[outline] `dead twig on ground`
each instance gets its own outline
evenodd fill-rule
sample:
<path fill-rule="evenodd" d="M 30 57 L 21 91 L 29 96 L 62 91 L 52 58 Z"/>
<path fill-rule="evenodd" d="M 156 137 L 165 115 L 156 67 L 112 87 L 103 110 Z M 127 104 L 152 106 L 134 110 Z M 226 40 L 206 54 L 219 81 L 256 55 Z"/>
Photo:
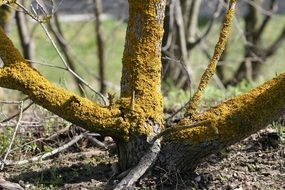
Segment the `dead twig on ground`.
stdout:
<path fill-rule="evenodd" d="M 4 159 L 2 162 L 6 165 L 21 165 L 25 164 L 42 160 L 52 156 L 61 152 L 65 150 L 73 145 L 85 137 L 86 137 L 87 132 L 81 134 L 77 136 L 76 136 L 70 141 L 62 146 L 59 147 L 53 150 L 52 151 L 39 156 L 34 157 L 30 159 L 24 160 L 16 161 L 6 160 L 4 163 Z"/>

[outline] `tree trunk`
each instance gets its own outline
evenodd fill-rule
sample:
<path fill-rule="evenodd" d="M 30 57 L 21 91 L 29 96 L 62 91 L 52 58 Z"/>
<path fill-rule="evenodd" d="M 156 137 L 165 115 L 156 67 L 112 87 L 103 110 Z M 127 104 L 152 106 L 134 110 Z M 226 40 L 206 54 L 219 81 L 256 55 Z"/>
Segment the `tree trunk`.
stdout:
<path fill-rule="evenodd" d="M 100 18 L 102 11 L 101 0 L 93 0 L 94 9 L 95 19 L 95 28 L 97 47 L 97 52 L 99 64 L 98 71 L 99 69 L 100 89 L 100 93 L 105 94 L 106 94 L 105 74 L 105 63 L 104 46 L 104 42 L 102 33 L 101 28 L 101 18 Z"/>
<path fill-rule="evenodd" d="M 119 154 L 119 162 L 123 171 L 137 164 L 139 160 L 149 147 L 151 138 L 163 128 L 162 123 L 163 116 L 162 97 L 160 86 L 161 80 L 161 42 L 163 34 L 163 23 L 166 0 L 151 0 L 147 1 L 139 0 L 129 0 L 129 16 L 123 60 L 123 73 L 121 81 L 121 97 L 131 99 L 130 104 L 130 110 L 124 113 L 136 114 L 140 113 L 139 117 L 144 119 L 133 128 L 136 133 L 130 137 L 128 142 L 118 142 Z"/>
<path fill-rule="evenodd" d="M 1 28 L 0 29 L 0 56 L 4 64 L 0 69 L 0 86 L 21 91 L 36 103 L 65 119 L 90 131 L 112 136 L 118 144 L 119 152 L 119 164 L 122 171 L 132 168 L 142 160 L 153 145 L 161 144 L 161 149 L 151 156 L 153 162 L 158 157 L 155 164 L 168 170 L 179 171 L 189 171 L 194 169 L 205 157 L 230 145 L 248 136 L 264 127 L 282 114 L 285 108 L 285 98 L 284 94 L 285 84 L 285 74 L 282 74 L 249 92 L 226 101 L 202 113 L 194 113 L 191 118 L 185 117 L 179 121 L 171 124 L 164 129 L 162 97 L 160 90 L 161 76 L 161 43 L 163 32 L 163 24 L 165 0 L 129 0 L 130 14 L 127 31 L 125 49 L 123 57 L 123 70 L 121 84 L 121 98 L 107 106 L 102 106 L 56 86 L 51 83 L 27 63 Z M 231 0 L 231 5 L 226 17 L 220 37 L 212 61 L 209 77 L 213 74 L 214 68 L 219 58 L 227 38 L 235 8 L 236 0 Z M 164 133 L 161 140 L 160 131 L 166 132 L 169 128 L 172 133 Z"/>
<path fill-rule="evenodd" d="M 28 16 L 18 11 L 16 11 L 15 16 L 17 27 L 19 37 L 21 46 L 22 47 L 23 57 L 28 60 L 33 60 L 34 46 L 30 31 L 28 27 L 27 17 Z"/>

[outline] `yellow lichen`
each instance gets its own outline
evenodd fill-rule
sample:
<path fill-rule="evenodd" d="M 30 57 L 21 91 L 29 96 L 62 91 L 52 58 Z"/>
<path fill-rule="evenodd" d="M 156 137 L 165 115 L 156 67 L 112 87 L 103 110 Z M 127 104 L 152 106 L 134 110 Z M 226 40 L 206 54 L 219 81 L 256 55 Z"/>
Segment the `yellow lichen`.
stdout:
<path fill-rule="evenodd" d="M 249 92 L 229 100 L 217 106 L 212 108 L 196 118 L 199 121 L 208 119 L 213 121 L 212 127 L 202 126 L 176 133 L 171 136 L 170 139 L 175 139 L 186 140 L 190 143 L 208 142 L 206 141 L 216 140 L 228 142 L 235 142 L 259 130 L 278 117 L 284 112 L 285 98 L 284 94 L 285 84 L 285 73 L 265 83 L 259 87 L 254 89 Z M 193 122 L 185 120 L 178 125 L 188 125 Z M 217 128 L 218 133 L 214 132 Z"/>
<path fill-rule="evenodd" d="M 162 97 L 160 90 L 161 69 L 160 45 L 163 34 L 163 24 L 161 20 L 163 16 L 164 7 L 165 5 L 165 1 L 157 0 L 144 1 L 140 0 L 130 0 L 129 5 L 130 9 L 129 14 L 130 14 L 129 18 L 125 49 L 123 59 L 123 72 L 121 84 L 121 97 L 126 98 L 131 102 L 133 93 L 135 92 L 135 102 L 134 109 L 129 114 L 136 118 L 132 130 L 134 133 L 145 134 L 147 135 L 152 133 L 152 127 L 145 126 L 146 122 L 149 121 L 162 125 L 163 114 Z"/>
<path fill-rule="evenodd" d="M 0 69 L 0 86 L 2 87 L 19 90 L 26 94 L 36 103 L 65 119 L 81 126 L 91 131 L 94 131 L 109 135 L 118 138 L 127 139 L 128 130 L 130 125 L 122 118 L 121 111 L 118 104 L 108 107 L 102 107 L 91 101 L 76 95 L 52 84 L 33 68 L 29 66 L 21 56 L 17 49 L 13 45 L 12 43 L 5 34 L 1 28 L 0 31 L 0 56 L 4 63 L 4 67 Z"/>
<path fill-rule="evenodd" d="M 28 65 L 1 29 L 0 34 L 0 54 L 5 66 L 1 69 L 0 76 L 0 86 L 20 90 L 29 96 L 33 101 L 64 118 L 72 122 L 80 125 L 90 130 L 113 136 L 117 138 L 127 139 L 129 134 L 146 135 L 153 133 L 152 125 L 154 123 L 162 125 L 163 114 L 162 101 L 162 96 L 160 92 L 160 75 L 161 71 L 160 52 L 160 45 L 163 33 L 162 16 L 164 11 L 165 1 L 130 1 L 130 11 L 129 30 L 134 30 L 127 33 L 126 42 L 126 48 L 123 60 L 122 98 L 108 107 L 101 107 L 96 104 L 57 87 L 49 82 L 35 70 Z"/>
<path fill-rule="evenodd" d="M 214 53 L 207 68 L 203 74 L 199 84 L 198 88 L 194 94 L 193 97 L 189 103 L 189 105 L 187 108 L 185 115 L 188 116 L 194 116 L 197 111 L 200 102 L 202 97 L 202 94 L 208 84 L 209 80 L 211 79 L 215 72 L 217 64 L 224 50 L 231 28 L 232 22 L 234 15 L 235 11 L 234 7 L 230 7 L 230 8 L 226 14 L 224 19 L 223 26 L 220 33 L 220 36 L 215 48 Z M 230 1 L 233 3 L 236 1 Z"/>

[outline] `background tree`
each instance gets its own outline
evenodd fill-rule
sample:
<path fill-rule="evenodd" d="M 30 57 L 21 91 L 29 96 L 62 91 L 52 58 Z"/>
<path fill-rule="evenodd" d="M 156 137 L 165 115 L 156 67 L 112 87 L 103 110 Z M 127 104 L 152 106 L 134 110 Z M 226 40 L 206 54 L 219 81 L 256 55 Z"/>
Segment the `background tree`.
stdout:
<path fill-rule="evenodd" d="M 151 0 L 147 1 L 137 0 L 129 0 L 129 18 L 123 60 L 121 87 L 121 97 L 117 100 L 110 99 L 110 105 L 103 106 L 58 87 L 50 82 L 26 62 L 1 28 L 0 33 L 0 56 L 5 65 L 0 69 L 0 87 L 15 89 L 23 92 L 33 101 L 63 118 L 88 130 L 111 136 L 115 139 L 118 146 L 118 152 L 120 171 L 128 171 L 126 176 L 114 189 L 122 189 L 133 185 L 152 165 L 159 166 L 168 170 L 185 172 L 194 170 L 198 163 L 211 154 L 228 146 L 261 129 L 284 112 L 285 96 L 284 98 L 285 73 L 244 94 L 233 98 L 199 114 L 198 109 L 202 93 L 213 75 L 217 64 L 227 41 L 236 5 L 236 0 L 230 0 L 229 9 L 225 16 L 219 39 L 209 65 L 203 75 L 198 88 L 186 109 L 184 116 L 177 121 L 165 123 L 164 118 L 162 96 L 160 88 L 161 82 L 161 47 L 163 32 L 164 9 L 166 4 L 166 0 Z"/>
<path fill-rule="evenodd" d="M 211 2 L 209 4 L 214 7 L 213 13 L 211 13 L 208 19 L 208 22 L 203 32 L 200 32 L 199 23 L 199 18 L 201 18 L 201 13 L 200 15 L 202 1 L 198 0 L 186 0 L 174 1 L 170 0 L 166 9 L 166 17 L 164 27 L 165 31 L 163 39 L 163 43 L 162 54 L 163 52 L 162 60 L 164 67 L 165 79 L 174 84 L 177 88 L 188 89 L 190 86 L 191 80 L 194 74 L 194 67 L 191 63 L 192 59 L 192 55 L 193 49 L 197 47 L 209 34 L 216 20 L 220 15 L 222 11 L 223 2 L 219 0 L 215 3 Z"/>
<path fill-rule="evenodd" d="M 4 30 L 5 31 L 7 32 L 8 28 L 8 24 L 10 19 L 12 15 L 12 11 L 10 7 L 7 5 L 1 5 L 0 8 L 0 25 Z"/>
<path fill-rule="evenodd" d="M 261 66 L 265 63 L 267 59 L 276 54 L 277 50 L 279 49 L 283 42 L 285 38 L 285 24 L 277 37 L 271 42 L 266 41 L 263 37 L 265 30 L 270 22 L 273 15 L 276 11 L 276 7 L 278 2 L 275 0 L 269 0 L 269 10 L 265 13 L 261 13 L 262 7 L 264 2 L 259 0 L 251 0 L 246 4 L 248 10 L 244 17 L 245 26 L 244 30 L 246 43 L 244 45 L 244 57 L 242 61 L 237 69 L 232 76 L 224 85 L 236 85 L 244 79 L 251 81 L 257 78 L 260 74 Z"/>
<path fill-rule="evenodd" d="M 197 67 L 191 57 L 193 57 L 193 52 L 199 52 L 204 53 L 207 58 L 211 59 L 211 53 L 208 48 L 203 47 L 209 36 L 213 30 L 213 26 L 220 21 L 219 17 L 223 11 L 224 2 L 219 0 L 211 2 L 203 2 L 203 5 L 209 4 L 209 7 L 215 7 L 211 16 L 206 16 L 201 13 L 201 1 L 183 0 L 179 1 L 168 1 L 170 5 L 166 8 L 165 31 L 162 52 L 163 52 L 162 61 L 164 65 L 165 80 L 170 82 L 175 86 L 181 89 L 186 89 L 190 87 L 190 78 L 194 78 L 197 69 L 192 67 Z M 240 11 L 244 22 L 244 30 L 240 29 L 244 36 L 244 56 L 241 62 L 232 73 L 228 71 L 229 66 L 238 60 L 228 60 L 226 54 L 231 55 L 231 51 L 224 52 L 217 70 L 217 76 L 214 76 L 217 85 L 222 87 L 230 85 L 235 85 L 244 80 L 251 81 L 260 76 L 260 70 L 268 58 L 274 56 L 284 41 L 284 26 L 278 35 L 268 44 L 264 36 L 266 30 L 277 10 L 278 1 L 272 0 L 267 1 L 257 0 L 251 0 L 249 1 L 242 1 L 244 9 Z M 206 19 L 208 22 L 203 32 L 200 31 L 201 26 Z M 235 26 L 239 28 L 241 26 Z"/>

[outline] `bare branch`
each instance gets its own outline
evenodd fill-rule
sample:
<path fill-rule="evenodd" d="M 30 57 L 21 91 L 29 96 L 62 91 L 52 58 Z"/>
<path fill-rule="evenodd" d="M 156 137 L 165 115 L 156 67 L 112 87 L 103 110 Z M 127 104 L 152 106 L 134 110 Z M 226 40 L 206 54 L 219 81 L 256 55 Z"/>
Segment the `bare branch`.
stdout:
<path fill-rule="evenodd" d="M 1 121 L 0 122 L 0 123 L 4 123 L 7 122 L 21 114 L 21 112 L 18 112 L 18 113 L 12 116 Z M 32 101 L 31 103 L 24 108 L 23 108 L 22 112 L 24 112 L 31 107 L 34 103 Z"/>
<path fill-rule="evenodd" d="M 211 30 L 214 25 L 215 20 L 221 15 L 222 11 L 223 3 L 219 0 L 216 5 L 214 13 L 210 20 L 206 29 L 203 34 L 202 34 L 196 39 L 192 41 L 188 40 L 187 47 L 187 48 L 191 49 L 201 42 L 203 39 L 207 37 Z"/>
<path fill-rule="evenodd" d="M 63 33 L 62 31 L 59 23 L 57 14 L 54 14 L 54 20 L 55 24 L 49 23 L 48 25 L 49 29 L 55 38 L 55 39 L 61 50 L 65 58 L 66 63 L 67 63 L 71 70 L 75 72 L 76 70 L 75 64 L 73 60 L 70 55 L 70 52 L 69 47 L 66 42 L 64 38 Z M 84 91 L 82 88 L 82 87 L 84 84 L 81 80 L 71 73 L 76 84 L 77 88 L 80 93 L 80 95 L 84 97 Z M 68 68 L 65 69 L 68 71 Z"/>
<path fill-rule="evenodd" d="M 104 46 L 104 42 L 101 29 L 101 21 L 100 17 L 102 12 L 101 1 L 102 0 L 93 0 L 94 9 L 95 19 L 95 29 L 96 35 L 97 49 L 97 53 L 99 64 L 98 63 L 99 67 L 100 87 L 100 92 L 103 94 L 107 93 L 106 92 L 106 85 L 104 81 L 105 81 L 105 63 Z"/>
<path fill-rule="evenodd" d="M 268 57 L 272 56 L 282 44 L 285 39 L 285 26 L 284 26 L 280 34 L 277 38 L 265 51 L 265 56 Z"/>
<path fill-rule="evenodd" d="M 64 65 L 70 73 L 78 79 L 91 90 L 100 97 L 104 105 L 108 105 L 107 100 L 101 93 L 96 91 L 93 87 L 82 78 L 74 71 L 70 68 L 68 64 L 59 50 L 53 39 L 47 29 L 43 23 L 40 23 L 45 33 L 55 49 L 58 54 Z"/>
<path fill-rule="evenodd" d="M 262 34 L 264 31 L 264 30 L 268 24 L 270 20 L 272 17 L 272 15 L 274 11 L 276 4 L 276 0 L 271 0 L 270 3 L 270 10 L 268 10 L 272 13 L 271 14 L 267 14 L 264 18 L 261 25 L 260 26 L 255 35 L 255 38 L 258 39 L 259 39 Z"/>

